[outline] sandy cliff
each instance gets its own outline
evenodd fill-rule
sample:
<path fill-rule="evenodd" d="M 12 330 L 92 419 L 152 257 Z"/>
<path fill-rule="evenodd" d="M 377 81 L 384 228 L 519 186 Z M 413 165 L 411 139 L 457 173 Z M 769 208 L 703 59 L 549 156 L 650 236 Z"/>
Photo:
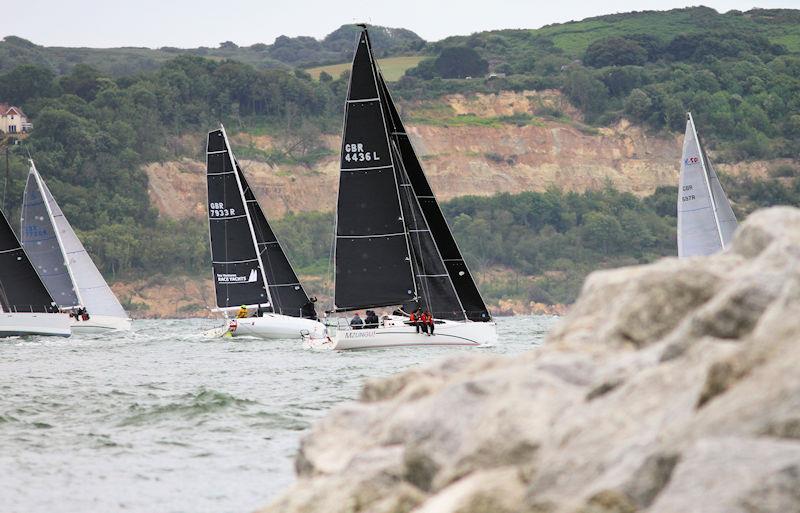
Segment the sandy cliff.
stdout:
<path fill-rule="evenodd" d="M 408 129 L 434 189 L 441 201 L 464 195 L 489 195 L 501 192 L 543 191 L 551 186 L 578 191 L 600 188 L 609 182 L 619 189 L 641 195 L 650 194 L 658 185 L 674 185 L 677 180 L 681 135 L 654 135 L 625 122 L 612 127 L 593 129 L 583 125 L 578 112 L 555 91 L 515 93 L 507 92 L 496 95 L 453 95 L 436 102 L 419 102 L 403 105 L 403 114 L 408 120 Z M 334 207 L 338 182 L 339 136 L 325 136 L 325 144 L 333 154 L 316 163 L 311 169 L 299 165 L 269 164 L 240 158 L 249 179 L 269 216 L 280 216 L 289 211 L 331 211 Z M 149 178 L 151 200 L 162 214 L 171 218 L 203 217 L 205 209 L 204 161 L 187 159 L 151 164 L 145 168 Z M 273 137 L 238 134 L 232 138 L 232 145 L 269 151 L 282 143 Z M 750 162 L 717 166 L 724 173 L 764 174 L 774 163 Z M 557 119 L 535 115 L 542 106 L 560 110 L 566 117 Z M 501 118 L 515 114 L 534 116 L 516 123 Z"/>
<path fill-rule="evenodd" d="M 478 513 L 633 513 L 740 513 L 800 511 L 800 292 L 800 210 L 786 207 L 756 212 L 742 225 L 730 250 L 710 258 L 665 259 L 650 265 L 593 273 L 569 315 L 551 332 L 544 346 L 516 359 L 478 355 L 457 357 L 365 385 L 360 401 L 338 406 L 303 440 L 297 462 L 298 482 L 263 512 Z"/>

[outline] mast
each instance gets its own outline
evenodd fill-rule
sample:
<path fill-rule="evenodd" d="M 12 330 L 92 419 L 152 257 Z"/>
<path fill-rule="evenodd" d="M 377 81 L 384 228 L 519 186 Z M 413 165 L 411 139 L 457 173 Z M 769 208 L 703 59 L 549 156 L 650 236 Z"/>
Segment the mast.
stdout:
<path fill-rule="evenodd" d="M 722 233 L 717 211 L 717 207 L 714 196 L 711 189 L 710 178 L 706 165 L 706 161 L 703 150 L 700 144 L 696 129 L 691 113 L 687 113 L 688 121 L 692 128 L 694 139 L 700 155 L 700 162 L 705 180 L 705 185 L 706 185 L 716 226 L 720 244 L 723 250 L 725 248 L 725 244 Z"/>
<path fill-rule="evenodd" d="M 29 162 L 31 167 L 30 171 L 35 180 L 39 193 L 44 204 L 49 217 L 50 223 L 53 227 L 53 231 L 60 249 L 64 264 L 68 274 L 75 295 L 80 306 L 85 306 L 80 290 L 69 260 L 61 234 L 55 223 L 53 212 L 44 189 L 44 185 L 33 160 L 29 158 Z"/>

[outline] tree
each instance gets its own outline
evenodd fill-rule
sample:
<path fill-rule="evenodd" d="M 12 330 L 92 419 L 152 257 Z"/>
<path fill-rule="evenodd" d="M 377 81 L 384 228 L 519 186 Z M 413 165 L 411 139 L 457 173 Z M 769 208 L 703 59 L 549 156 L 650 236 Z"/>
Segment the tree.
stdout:
<path fill-rule="evenodd" d="M 625 113 L 633 119 L 639 121 L 643 121 L 649 116 L 653 102 L 644 90 L 636 88 L 632 91 L 626 100 L 624 105 Z"/>
<path fill-rule="evenodd" d="M 32 98 L 53 96 L 59 91 L 55 79 L 55 75 L 50 69 L 28 64 L 18 66 L 8 73 L 0 77 L 0 96 L 5 102 L 13 104 L 20 105 Z"/>
<path fill-rule="evenodd" d="M 645 63 L 647 58 L 647 52 L 637 43 L 621 37 L 609 37 L 592 42 L 587 48 L 584 57 L 584 63 L 589 66 L 596 67 L 634 65 L 640 65 Z"/>
<path fill-rule="evenodd" d="M 435 59 L 434 68 L 437 75 L 443 78 L 461 78 L 483 76 L 488 70 L 488 62 L 481 57 L 475 49 L 465 46 L 456 46 L 454 47 L 447 47 L 443 49 L 439 56 Z"/>

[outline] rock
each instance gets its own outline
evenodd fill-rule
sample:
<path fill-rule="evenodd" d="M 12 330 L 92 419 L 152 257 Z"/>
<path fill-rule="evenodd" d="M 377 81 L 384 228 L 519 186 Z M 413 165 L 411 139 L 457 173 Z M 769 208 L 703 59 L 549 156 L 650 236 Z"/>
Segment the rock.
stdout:
<path fill-rule="evenodd" d="M 800 209 L 774 208 L 752 214 L 741 227 L 730 250 L 708 258 L 664 259 L 651 265 L 598 272 L 588 278 L 579 299 L 541 347 L 513 359 L 483 355 L 459 356 L 365 385 L 360 401 L 339 406 L 318 423 L 300 445 L 297 482 L 264 512 L 555 513 L 800 512 L 800 230 Z"/>

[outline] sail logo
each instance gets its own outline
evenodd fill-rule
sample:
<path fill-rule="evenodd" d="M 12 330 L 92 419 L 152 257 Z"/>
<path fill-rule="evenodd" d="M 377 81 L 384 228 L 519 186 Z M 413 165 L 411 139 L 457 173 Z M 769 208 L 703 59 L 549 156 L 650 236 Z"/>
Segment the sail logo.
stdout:
<path fill-rule="evenodd" d="M 372 162 L 381 160 L 376 151 L 365 151 L 362 143 L 349 143 L 345 145 L 345 152 L 344 159 L 348 162 Z"/>
<path fill-rule="evenodd" d="M 258 279 L 258 274 L 256 269 L 252 269 L 248 276 L 241 276 L 235 273 L 217 273 L 216 275 L 218 284 L 219 283 L 239 284 L 244 283 L 255 283 Z"/>
<path fill-rule="evenodd" d="M 684 164 L 688 166 L 691 165 L 695 165 L 699 163 L 700 161 L 699 157 L 689 157 L 684 160 Z"/>

